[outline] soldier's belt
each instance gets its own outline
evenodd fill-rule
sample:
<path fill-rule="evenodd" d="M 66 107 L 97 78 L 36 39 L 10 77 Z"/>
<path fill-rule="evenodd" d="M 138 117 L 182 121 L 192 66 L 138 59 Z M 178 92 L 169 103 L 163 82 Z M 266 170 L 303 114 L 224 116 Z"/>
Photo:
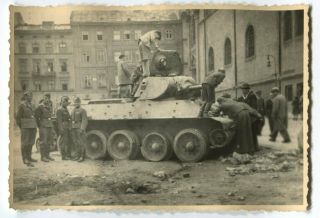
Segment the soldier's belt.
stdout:
<path fill-rule="evenodd" d="M 53 122 L 52 124 L 51 118 L 47 118 L 49 119 L 44 119 L 40 121 L 40 126 L 43 127 L 53 127 Z"/>
<path fill-rule="evenodd" d="M 37 126 L 36 122 L 34 118 L 22 118 L 21 121 L 21 128 L 37 128 Z"/>

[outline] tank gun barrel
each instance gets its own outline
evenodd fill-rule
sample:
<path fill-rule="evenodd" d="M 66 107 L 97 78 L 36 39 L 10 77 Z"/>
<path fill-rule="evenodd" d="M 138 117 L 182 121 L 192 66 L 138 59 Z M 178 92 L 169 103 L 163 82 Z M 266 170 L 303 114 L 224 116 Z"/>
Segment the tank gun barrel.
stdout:
<path fill-rule="evenodd" d="M 199 91 L 202 87 L 203 86 L 199 84 L 197 85 L 193 85 L 188 87 L 189 90 L 198 90 L 199 88 Z"/>

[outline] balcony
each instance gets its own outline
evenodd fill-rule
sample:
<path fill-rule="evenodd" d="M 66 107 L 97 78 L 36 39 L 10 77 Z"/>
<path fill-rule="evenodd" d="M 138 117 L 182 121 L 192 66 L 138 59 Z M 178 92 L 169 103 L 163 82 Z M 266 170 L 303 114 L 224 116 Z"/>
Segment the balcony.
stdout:
<path fill-rule="evenodd" d="M 54 77 L 56 76 L 56 72 L 41 72 L 43 73 L 37 72 L 32 72 L 32 76 L 36 78 L 43 78 Z"/>

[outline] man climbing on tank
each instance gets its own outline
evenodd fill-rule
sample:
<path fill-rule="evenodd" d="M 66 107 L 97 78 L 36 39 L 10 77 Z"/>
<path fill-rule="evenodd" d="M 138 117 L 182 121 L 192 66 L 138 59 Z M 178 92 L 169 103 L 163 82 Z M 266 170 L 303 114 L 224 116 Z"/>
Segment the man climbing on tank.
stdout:
<path fill-rule="evenodd" d="M 208 113 L 210 110 L 212 105 L 215 101 L 215 88 L 224 80 L 225 76 L 225 70 L 223 69 L 219 69 L 218 72 L 214 72 L 208 75 L 204 80 L 202 84 L 202 93 L 201 91 L 202 101 L 204 101 L 204 102 L 200 109 L 199 116 L 200 117 L 205 117 L 203 118 L 209 117 Z"/>
<path fill-rule="evenodd" d="M 143 77 L 147 77 L 150 76 L 150 71 L 149 66 L 150 68 L 150 62 L 152 58 L 153 53 L 154 53 L 159 50 L 159 42 L 161 39 L 161 32 L 157 30 L 153 30 L 146 33 L 139 38 L 138 43 L 140 55 L 140 59 L 142 63 L 143 73 Z"/>
<path fill-rule="evenodd" d="M 143 72 L 142 69 L 142 65 L 139 64 L 134 71 L 131 76 L 132 87 L 131 96 L 133 97 L 138 88 L 143 77 L 142 76 Z"/>

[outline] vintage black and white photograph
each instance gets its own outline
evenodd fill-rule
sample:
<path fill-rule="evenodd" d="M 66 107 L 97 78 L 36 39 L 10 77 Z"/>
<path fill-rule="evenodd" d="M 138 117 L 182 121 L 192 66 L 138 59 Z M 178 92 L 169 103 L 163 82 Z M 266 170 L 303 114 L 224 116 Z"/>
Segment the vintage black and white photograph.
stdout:
<path fill-rule="evenodd" d="M 11 19 L 10 60 L 11 67 L 10 88 L 10 205 L 14 208 L 39 208 L 62 207 L 84 209 L 94 206 L 101 208 L 108 206 L 152 206 L 173 209 L 177 206 L 194 206 L 195 211 L 202 207 L 219 206 L 223 209 L 234 206 L 238 209 L 289 210 L 303 210 L 307 209 L 308 177 L 307 134 L 308 105 L 308 6 L 266 7 L 229 5 L 217 7 L 213 5 L 171 7 L 159 6 L 122 7 L 86 6 L 36 7 L 10 6 Z"/>

